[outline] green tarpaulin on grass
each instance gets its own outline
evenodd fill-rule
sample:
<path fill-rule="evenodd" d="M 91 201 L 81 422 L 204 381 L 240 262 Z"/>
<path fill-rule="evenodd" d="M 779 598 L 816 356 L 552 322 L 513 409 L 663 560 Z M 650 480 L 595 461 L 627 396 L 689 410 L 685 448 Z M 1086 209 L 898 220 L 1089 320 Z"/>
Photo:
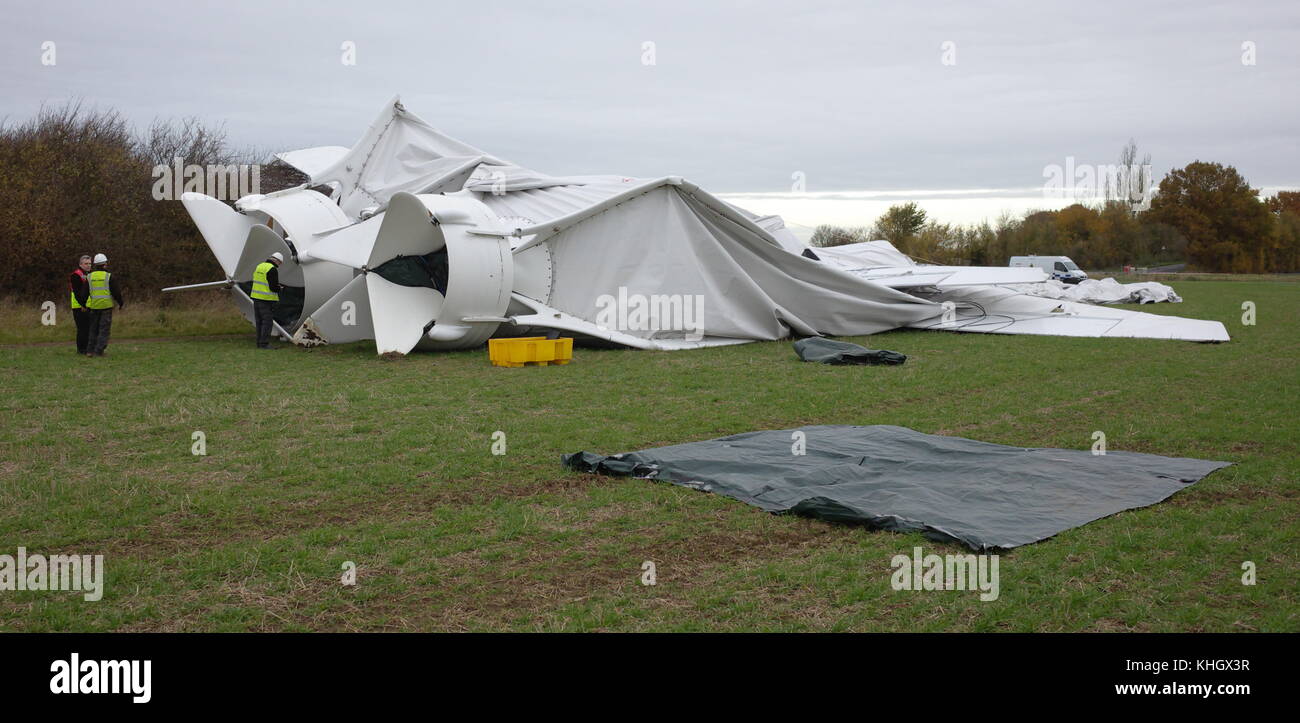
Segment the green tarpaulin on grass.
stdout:
<path fill-rule="evenodd" d="M 897 352 L 886 350 L 874 350 L 855 344 L 818 337 L 811 337 L 795 342 L 793 347 L 800 359 L 807 362 L 817 362 L 835 365 L 899 365 L 904 363 L 908 357 Z"/>
<path fill-rule="evenodd" d="M 770 512 L 788 512 L 836 521 L 864 523 L 878 529 L 922 532 L 932 539 L 960 542 L 978 551 L 1015 548 L 1123 511 L 1153 505 L 1230 463 L 1117 451 L 1095 456 L 1090 450 L 1013 447 L 954 437 L 926 434 L 900 426 L 870 426 L 811 426 L 793 430 L 757 431 L 717 439 L 607 456 L 584 452 L 563 456 L 564 465 L 583 471 L 659 480 L 731 497 Z"/>

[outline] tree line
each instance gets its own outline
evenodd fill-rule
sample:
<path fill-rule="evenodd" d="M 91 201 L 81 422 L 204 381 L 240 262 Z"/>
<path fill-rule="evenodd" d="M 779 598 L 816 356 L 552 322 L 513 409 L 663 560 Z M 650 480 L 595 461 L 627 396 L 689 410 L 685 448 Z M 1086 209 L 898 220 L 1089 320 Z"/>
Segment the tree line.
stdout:
<path fill-rule="evenodd" d="M 1077 203 L 1058 210 L 1031 211 L 1018 218 L 1005 214 L 992 224 L 952 225 L 933 220 L 914 202 L 893 205 L 870 226 L 848 228 L 824 225 L 816 227 L 810 243 L 814 246 L 832 246 L 884 238 L 913 258 L 946 265 L 1002 266 L 1014 255 L 1067 255 L 1083 268 L 1116 269 L 1127 265 L 1143 267 L 1186 262 L 1191 270 L 1238 273 L 1300 272 L 1300 192 L 1284 191 L 1263 200 L 1234 167 L 1197 160 L 1164 176 L 1147 208 L 1138 211 L 1129 199 L 1111 197 L 1092 204 Z"/>

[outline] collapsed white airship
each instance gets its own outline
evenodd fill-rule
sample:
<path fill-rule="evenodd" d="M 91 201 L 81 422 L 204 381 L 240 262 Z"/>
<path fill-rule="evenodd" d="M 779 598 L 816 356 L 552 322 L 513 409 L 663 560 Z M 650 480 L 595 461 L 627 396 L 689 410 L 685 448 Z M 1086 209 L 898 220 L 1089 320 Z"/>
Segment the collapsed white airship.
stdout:
<path fill-rule="evenodd" d="M 1223 324 L 1029 296 L 1003 286 L 1044 281 L 1043 271 L 1029 268 L 951 267 L 917 264 L 884 241 L 810 250 L 774 216 L 759 216 L 727 203 L 680 177 L 548 176 L 514 165 L 440 133 L 393 99 L 353 148 L 323 147 L 277 154 L 311 179 L 304 186 L 239 199 L 233 207 L 208 196 L 188 192 L 181 199 L 226 274 L 226 279 L 167 290 L 227 286 L 246 317 L 252 320 L 252 302 L 246 291 L 256 265 L 276 250 L 285 257 L 279 276 L 284 288 L 276 312 L 276 333 L 303 346 L 373 340 L 379 353 L 474 348 L 494 336 L 565 334 L 581 340 L 645 349 L 672 350 L 814 335 L 859 335 L 906 327 L 976 332 L 1227 341 Z"/>

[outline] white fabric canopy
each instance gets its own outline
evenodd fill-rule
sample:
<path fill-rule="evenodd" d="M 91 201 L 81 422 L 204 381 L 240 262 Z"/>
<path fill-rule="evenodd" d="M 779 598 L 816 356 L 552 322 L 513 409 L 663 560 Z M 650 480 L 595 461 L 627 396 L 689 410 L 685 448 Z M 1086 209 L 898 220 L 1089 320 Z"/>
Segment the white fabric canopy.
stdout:
<path fill-rule="evenodd" d="M 350 215 L 357 216 L 364 207 L 384 206 L 396 192 L 422 193 L 459 190 L 481 163 L 500 166 L 510 165 L 474 147 L 443 134 L 403 107 L 394 97 L 349 152 L 331 165 L 312 176 L 312 184 L 338 183 L 340 187 L 339 205 Z"/>
<path fill-rule="evenodd" d="M 702 300 L 704 334 L 710 338 L 772 340 L 795 334 L 869 334 L 905 325 L 937 314 L 933 303 L 856 278 L 825 264 L 790 253 L 759 226 L 741 224 L 721 213 L 726 204 L 700 190 L 667 183 L 583 220 L 548 238 L 554 274 L 548 297 L 538 300 L 566 314 L 593 322 L 599 317 L 599 298 L 668 295 Z M 628 329 L 626 333 L 648 339 L 681 337 L 682 330 Z"/>
<path fill-rule="evenodd" d="M 274 154 L 275 158 L 311 177 L 316 176 L 332 166 L 349 153 L 349 149 L 341 146 L 322 146 L 278 153 Z"/>

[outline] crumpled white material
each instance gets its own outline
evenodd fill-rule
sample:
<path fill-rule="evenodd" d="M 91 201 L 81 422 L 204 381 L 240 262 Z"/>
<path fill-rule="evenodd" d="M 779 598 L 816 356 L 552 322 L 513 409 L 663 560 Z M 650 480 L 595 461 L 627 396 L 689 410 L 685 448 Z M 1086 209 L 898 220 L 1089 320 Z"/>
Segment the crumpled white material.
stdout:
<path fill-rule="evenodd" d="M 1087 279 L 1074 286 L 1055 280 L 1040 283 L 1008 285 L 1007 287 L 1032 296 L 1095 304 L 1122 304 L 1133 303 L 1140 304 L 1166 302 L 1181 303 L 1182 299 L 1170 286 L 1156 282 L 1142 282 L 1122 284 L 1112 278 Z"/>

